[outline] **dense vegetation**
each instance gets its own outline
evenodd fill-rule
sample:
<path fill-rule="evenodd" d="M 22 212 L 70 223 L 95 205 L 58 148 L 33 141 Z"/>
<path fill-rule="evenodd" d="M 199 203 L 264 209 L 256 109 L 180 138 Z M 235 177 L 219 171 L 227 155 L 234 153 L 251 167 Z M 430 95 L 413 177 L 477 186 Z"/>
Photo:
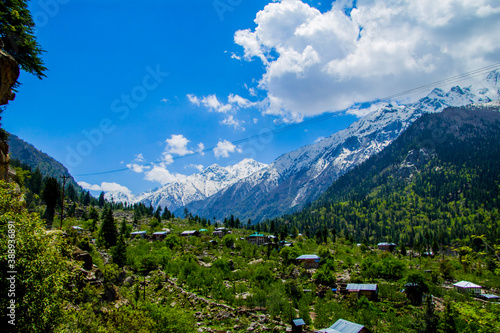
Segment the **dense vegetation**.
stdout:
<path fill-rule="evenodd" d="M 327 327 L 340 318 L 363 324 L 375 332 L 487 332 L 499 329 L 500 308 L 453 291 L 450 284 L 459 280 L 468 280 L 482 285 L 485 291 L 498 293 L 500 286 L 499 247 L 482 238 L 494 251 L 493 255 L 470 250 L 467 254 L 423 257 L 411 251 L 390 253 L 377 250 L 370 242 L 357 247 L 350 239 L 327 232 L 326 238 L 301 236 L 296 232 L 284 233 L 282 227 L 275 225 L 277 238 L 265 246 L 250 245 L 243 237 L 254 231 L 242 226 L 221 238 L 212 235 L 215 226 L 186 212 L 185 219 L 169 216 L 168 210 L 154 210 L 143 206 L 127 207 L 93 199 L 93 203 L 86 206 L 78 201 L 67 201 L 66 211 L 74 205 L 87 217 L 66 217 L 61 231 L 46 230 L 46 222 L 24 208 L 21 196 L 12 185 L 0 183 L 0 205 L 2 236 L 0 240 L 3 290 L 8 290 L 6 276 L 8 261 L 8 221 L 14 221 L 16 226 L 16 329 L 20 332 L 56 331 L 87 332 L 171 332 L 220 331 L 245 332 L 251 327 L 257 332 L 268 330 L 282 333 L 293 318 L 302 317 L 310 329 Z M 369 282 L 379 284 L 379 300 L 375 302 L 331 290 L 349 282 Z M 295 259 L 300 255 L 314 253 L 321 256 L 321 267 L 316 270 L 305 270 Z M 423 288 L 409 299 L 401 290 L 407 282 L 418 282 Z M 171 233 L 163 240 L 151 240 L 151 233 L 169 228 Z M 207 229 L 198 237 L 185 238 L 178 235 L 184 230 L 198 230 Z M 129 233 L 138 230 L 146 230 L 148 239 L 132 238 Z M 290 248 L 278 243 L 279 237 L 294 243 Z M 238 224 L 233 216 L 226 219 L 226 226 Z M 7 308 L 8 298 L 3 297 L 0 306 Z M 423 294 L 434 295 L 420 304 Z M 83 231 L 74 230 L 75 224 L 81 226 Z M 470 265 L 464 265 L 464 258 L 470 259 Z"/>
<path fill-rule="evenodd" d="M 499 212 L 500 194 L 500 115 L 498 111 L 480 110 L 449 109 L 440 114 L 424 115 L 383 152 L 373 157 L 336 181 L 321 198 L 301 212 L 273 221 L 267 221 L 264 230 L 274 224 L 277 228 L 286 226 L 287 230 L 296 229 L 311 236 L 325 237 L 337 234 L 359 243 L 363 242 L 374 243 L 382 241 L 392 241 L 425 251 L 431 248 L 436 251 L 448 246 L 458 247 L 465 244 L 469 245 L 477 251 L 484 248 L 483 241 L 470 239 L 472 235 L 486 235 L 488 242 L 497 243 L 500 238 Z"/>

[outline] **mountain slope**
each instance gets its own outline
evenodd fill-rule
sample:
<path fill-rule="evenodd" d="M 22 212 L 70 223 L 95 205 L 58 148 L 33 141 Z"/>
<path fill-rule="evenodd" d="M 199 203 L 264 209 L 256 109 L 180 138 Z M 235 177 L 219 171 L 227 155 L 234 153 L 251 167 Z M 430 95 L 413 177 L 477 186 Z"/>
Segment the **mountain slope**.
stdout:
<path fill-rule="evenodd" d="M 12 159 L 16 159 L 29 166 L 34 170 L 38 167 L 42 175 L 56 178 L 59 182 L 59 177 L 64 176 L 71 176 L 67 181 L 67 184 L 72 184 L 77 191 L 84 191 L 75 181 L 65 166 L 48 155 L 39 150 L 29 143 L 26 142 L 13 134 L 9 134 L 9 152 Z"/>
<path fill-rule="evenodd" d="M 450 244 L 458 239 L 484 234 L 494 242 L 500 235 L 498 212 L 500 200 L 500 104 L 490 107 L 472 106 L 447 109 L 441 113 L 424 115 L 387 148 L 352 170 L 333 183 L 324 194 L 306 209 L 282 218 L 302 230 L 307 229 L 314 235 L 318 229 L 332 229 L 359 242 L 364 239 L 375 242 L 390 239 L 410 244 L 416 241 L 429 244 L 432 238 L 444 244 Z"/>
<path fill-rule="evenodd" d="M 120 201 L 132 203 L 137 202 L 141 202 L 148 206 L 151 204 L 155 209 L 159 206 L 163 208 L 167 207 L 172 211 L 190 203 L 194 201 L 206 199 L 223 189 L 267 166 L 251 159 L 245 159 L 234 166 L 222 167 L 216 164 L 207 167 L 202 173 L 194 174 L 174 183 L 168 184 L 162 187 L 140 194 L 135 197 L 118 192 L 110 192 L 105 194 L 107 199 L 112 199 L 116 202 Z"/>
<path fill-rule="evenodd" d="M 388 105 L 368 115 L 354 123 L 345 130 L 339 132 L 315 144 L 307 146 L 281 156 L 269 166 L 202 201 L 194 202 L 187 206 L 190 212 L 203 216 L 213 216 L 220 218 L 233 214 L 244 220 L 250 218 L 255 221 L 273 217 L 300 209 L 305 204 L 315 199 L 337 179 L 353 167 L 365 161 L 371 156 L 381 151 L 395 139 L 412 123 L 426 112 L 439 112 L 449 106 L 459 106 L 474 103 L 486 103 L 500 98 L 500 71 L 490 73 L 482 86 L 477 88 L 470 87 L 462 88 L 457 86 L 446 92 L 440 89 L 435 89 L 427 96 L 416 103 L 404 106 Z"/>

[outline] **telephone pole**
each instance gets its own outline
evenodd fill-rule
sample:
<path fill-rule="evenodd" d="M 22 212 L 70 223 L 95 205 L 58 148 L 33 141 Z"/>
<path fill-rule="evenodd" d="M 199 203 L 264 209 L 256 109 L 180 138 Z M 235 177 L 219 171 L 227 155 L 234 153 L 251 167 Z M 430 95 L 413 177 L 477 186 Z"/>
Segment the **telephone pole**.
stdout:
<path fill-rule="evenodd" d="M 64 206 L 65 188 L 66 180 L 70 178 L 70 176 L 60 176 L 63 180 L 62 196 L 61 209 L 61 216 L 60 231 L 62 228 L 63 221 L 64 215 Z"/>

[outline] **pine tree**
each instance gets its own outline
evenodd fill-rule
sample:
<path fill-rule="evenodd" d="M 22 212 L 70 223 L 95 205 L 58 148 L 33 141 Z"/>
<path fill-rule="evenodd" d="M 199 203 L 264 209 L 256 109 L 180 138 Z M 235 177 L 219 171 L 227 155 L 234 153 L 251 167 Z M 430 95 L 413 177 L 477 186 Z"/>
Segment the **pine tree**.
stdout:
<path fill-rule="evenodd" d="M 59 185 L 56 179 L 50 176 L 46 181 L 42 194 L 42 198 L 46 205 L 46 210 L 44 214 L 44 218 L 50 223 L 52 223 L 54 219 L 56 205 L 60 197 L 60 190 Z"/>
<path fill-rule="evenodd" d="M 118 265 L 118 267 L 124 267 L 126 263 L 127 259 L 126 254 L 126 249 L 127 247 L 124 236 L 123 234 L 120 234 L 117 241 L 116 246 L 113 247 L 111 253 L 112 251 L 112 259 L 114 263 Z"/>
<path fill-rule="evenodd" d="M 19 0 L 15 1 L 0 1 L 0 39 L 4 50 L 14 58 L 23 70 L 38 77 L 40 79 L 45 77 L 44 71 L 47 71 L 40 56 L 44 51 L 37 42 L 34 33 L 35 24 L 28 8 L 28 1 L 24 0 Z"/>
<path fill-rule="evenodd" d="M 117 241 L 117 230 L 116 225 L 111 208 L 109 208 L 104 210 L 103 216 L 103 220 L 101 226 L 99 230 L 98 238 L 98 242 L 99 246 L 102 246 L 106 248 L 109 248 L 116 245 Z"/>
<path fill-rule="evenodd" d="M 103 208 L 101 207 L 103 207 L 105 203 L 104 192 L 101 192 L 99 197 L 98 202 L 99 207 Z"/>

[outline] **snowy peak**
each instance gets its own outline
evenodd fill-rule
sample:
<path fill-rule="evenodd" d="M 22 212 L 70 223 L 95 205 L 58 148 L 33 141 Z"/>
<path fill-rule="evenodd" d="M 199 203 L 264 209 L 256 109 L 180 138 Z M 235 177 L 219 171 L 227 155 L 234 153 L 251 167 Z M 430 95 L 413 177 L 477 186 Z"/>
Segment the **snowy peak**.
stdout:
<path fill-rule="evenodd" d="M 214 164 L 208 167 L 200 173 L 194 174 L 174 183 L 168 184 L 154 191 L 141 194 L 137 196 L 136 201 L 141 202 L 147 205 L 151 204 L 154 207 L 162 206 L 162 208 L 168 207 L 171 211 L 195 201 L 203 200 L 211 196 L 242 179 L 268 166 L 250 159 L 245 159 L 235 165 L 224 167 Z"/>
<path fill-rule="evenodd" d="M 222 218 L 231 214 L 238 215 L 240 219 L 250 218 L 254 221 L 259 221 L 265 218 L 272 218 L 300 208 L 306 203 L 316 198 L 323 192 L 337 179 L 355 166 L 365 161 L 371 156 L 378 153 L 392 142 L 417 119 L 426 112 L 440 112 L 447 107 L 489 103 L 500 98 L 500 70 L 490 73 L 482 83 L 466 87 L 454 86 L 447 92 L 438 88 L 434 89 L 425 97 L 414 103 L 406 105 L 388 104 L 358 120 L 345 129 L 334 134 L 316 143 L 303 147 L 279 157 L 270 165 L 237 182 L 205 200 L 188 206 L 190 211 L 199 215 Z"/>

